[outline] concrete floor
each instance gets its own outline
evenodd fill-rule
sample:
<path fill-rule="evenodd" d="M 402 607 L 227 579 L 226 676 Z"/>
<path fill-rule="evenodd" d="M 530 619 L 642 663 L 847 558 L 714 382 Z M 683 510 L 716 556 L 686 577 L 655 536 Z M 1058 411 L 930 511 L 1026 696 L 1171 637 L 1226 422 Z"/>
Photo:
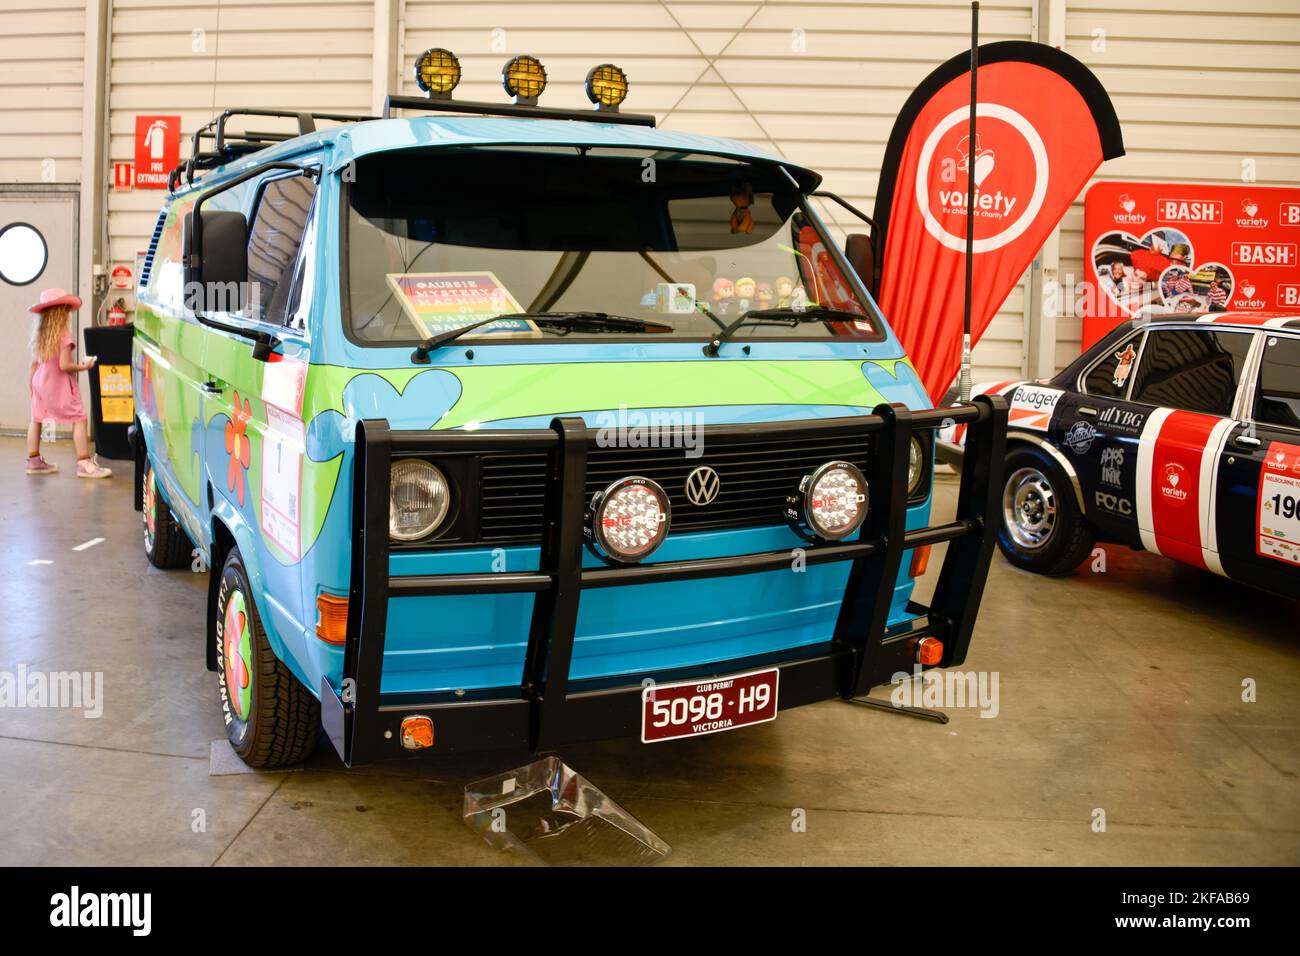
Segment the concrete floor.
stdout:
<path fill-rule="evenodd" d="M 670 864 L 1300 864 L 1300 609 L 1291 604 L 1155 557 L 1111 548 L 1106 572 L 1053 580 L 1018 572 L 996 556 L 967 668 L 999 673 L 1000 713 L 984 720 L 972 709 L 951 709 L 948 726 L 831 701 L 791 711 L 758 728 L 650 748 L 629 740 L 571 748 L 561 755 L 672 845 Z M 204 576 L 153 570 L 143 557 L 127 462 L 109 482 L 76 481 L 68 442 L 51 449 L 62 474 L 33 480 L 21 474 L 22 442 L 3 438 L 0 448 L 0 603 L 10 624 L 0 631 L 0 670 L 104 671 L 106 706 L 98 721 L 67 710 L 0 709 L 0 864 L 490 864 L 508 862 L 461 823 L 462 785 L 526 761 L 511 754 L 384 764 L 346 772 L 325 744 L 302 771 L 210 776 L 209 743 L 223 736 L 212 675 L 202 667 Z M 952 512 L 954 484 L 939 489 L 939 513 Z M 1257 703 L 1241 701 L 1245 678 L 1257 682 Z M 1098 807 L 1106 813 L 1105 833 L 1092 829 Z M 806 831 L 791 828 L 796 810 L 804 810 Z"/>

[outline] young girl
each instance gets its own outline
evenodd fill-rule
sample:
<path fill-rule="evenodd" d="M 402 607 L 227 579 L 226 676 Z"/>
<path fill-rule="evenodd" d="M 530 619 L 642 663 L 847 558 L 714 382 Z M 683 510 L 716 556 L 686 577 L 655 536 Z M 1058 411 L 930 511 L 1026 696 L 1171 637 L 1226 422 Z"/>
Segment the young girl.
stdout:
<path fill-rule="evenodd" d="M 97 479 L 111 476 L 110 469 L 100 466 L 89 452 L 87 418 L 80 395 L 77 373 L 91 369 L 96 364 L 93 357 L 82 363 L 75 362 L 75 342 L 69 330 L 71 313 L 81 307 L 81 299 L 60 289 L 54 288 L 42 291 L 39 302 L 29 310 L 38 316 L 33 328 L 31 380 L 32 419 L 28 433 L 28 456 L 26 470 L 28 475 L 45 475 L 57 472 L 58 466 L 47 462 L 40 455 L 41 423 L 49 419 L 61 424 L 72 424 L 74 443 L 78 458 L 77 477 Z"/>

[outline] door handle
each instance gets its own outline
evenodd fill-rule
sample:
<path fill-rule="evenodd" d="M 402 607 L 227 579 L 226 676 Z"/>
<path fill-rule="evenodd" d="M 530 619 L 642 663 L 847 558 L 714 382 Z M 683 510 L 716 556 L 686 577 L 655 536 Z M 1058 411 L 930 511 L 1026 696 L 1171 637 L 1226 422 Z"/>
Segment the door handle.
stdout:
<path fill-rule="evenodd" d="M 1098 409 L 1088 406 L 1079 406 L 1078 411 L 1081 415 L 1092 417 L 1096 417 L 1098 413 Z"/>
<path fill-rule="evenodd" d="M 201 384 L 201 388 L 205 393 L 216 395 L 220 394 L 224 391 L 224 387 L 215 381 L 206 381 Z"/>
<path fill-rule="evenodd" d="M 1256 448 L 1261 446 L 1262 442 L 1259 438 L 1244 433 L 1234 437 L 1233 443 L 1241 447 Z"/>

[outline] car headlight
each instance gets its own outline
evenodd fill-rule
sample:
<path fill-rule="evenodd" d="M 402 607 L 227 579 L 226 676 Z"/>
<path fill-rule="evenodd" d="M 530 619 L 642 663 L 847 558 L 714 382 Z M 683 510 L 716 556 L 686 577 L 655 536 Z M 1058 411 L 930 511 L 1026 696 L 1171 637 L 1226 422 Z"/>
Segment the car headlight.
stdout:
<path fill-rule="evenodd" d="M 918 436 L 913 436 L 910 441 L 908 471 L 908 497 L 911 498 L 916 496 L 920 490 L 925 473 L 925 450 Z"/>
<path fill-rule="evenodd" d="M 861 525 L 868 511 L 868 484 L 861 470 L 851 463 L 844 461 L 829 461 L 801 479 L 797 492 L 788 499 L 787 518 L 801 534 L 831 540 L 841 540 L 856 531 Z"/>
<path fill-rule="evenodd" d="M 586 531 L 589 540 L 602 557 L 622 563 L 632 563 L 647 557 L 659 547 L 667 536 L 671 521 L 671 508 L 668 496 L 660 485 L 647 478 L 631 476 L 615 482 L 594 496 L 589 511 L 590 516 Z"/>
<path fill-rule="evenodd" d="M 390 475 L 390 538 L 400 541 L 414 541 L 430 534 L 447 518 L 450 502 L 450 490 L 446 477 L 440 469 L 426 461 L 415 459 L 401 459 L 393 464 Z"/>

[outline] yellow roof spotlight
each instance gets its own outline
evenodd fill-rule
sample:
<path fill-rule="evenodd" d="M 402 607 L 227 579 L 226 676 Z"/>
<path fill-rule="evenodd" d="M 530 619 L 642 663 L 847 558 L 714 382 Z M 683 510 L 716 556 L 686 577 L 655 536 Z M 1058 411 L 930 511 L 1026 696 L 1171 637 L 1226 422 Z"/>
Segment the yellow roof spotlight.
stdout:
<path fill-rule="evenodd" d="M 616 111 L 627 96 L 628 90 L 628 82 L 625 72 L 615 65 L 606 63 L 594 67 L 588 72 L 585 83 L 586 94 L 597 110 Z"/>
<path fill-rule="evenodd" d="M 422 53 L 415 63 L 414 73 L 417 86 L 431 98 L 449 98 L 461 79 L 461 69 L 459 61 L 455 55 L 446 49 L 432 48 Z"/>
<path fill-rule="evenodd" d="M 534 105 L 546 86 L 547 74 L 542 64 L 536 57 L 521 55 L 513 58 L 506 64 L 502 72 L 502 80 L 505 90 L 513 99 L 516 104 Z"/>

